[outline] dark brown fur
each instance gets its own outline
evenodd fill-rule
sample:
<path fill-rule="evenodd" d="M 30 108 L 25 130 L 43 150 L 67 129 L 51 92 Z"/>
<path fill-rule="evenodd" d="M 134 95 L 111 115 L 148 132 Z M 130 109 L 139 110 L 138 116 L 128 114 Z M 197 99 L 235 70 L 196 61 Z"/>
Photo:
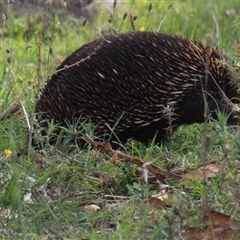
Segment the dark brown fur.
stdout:
<path fill-rule="evenodd" d="M 145 143 L 153 139 L 156 133 L 156 142 L 162 141 L 168 133 L 169 127 L 169 120 L 165 112 L 170 108 L 173 114 L 171 124 L 174 131 L 178 126 L 185 124 L 200 123 L 206 121 L 206 114 L 216 118 L 216 111 L 220 110 L 229 114 L 229 123 L 234 123 L 238 110 L 230 100 L 237 96 L 237 86 L 231 84 L 232 77 L 223 54 L 212 48 L 206 47 L 201 43 L 180 37 L 150 32 L 132 32 L 125 34 L 110 35 L 85 45 L 66 58 L 47 84 L 36 106 L 36 112 L 40 113 L 39 120 L 53 119 L 55 123 L 63 125 L 75 119 L 90 120 L 95 127 L 95 135 L 102 138 L 109 136 L 111 132 L 108 127 L 114 128 L 114 132 L 123 143 L 130 137 Z"/>

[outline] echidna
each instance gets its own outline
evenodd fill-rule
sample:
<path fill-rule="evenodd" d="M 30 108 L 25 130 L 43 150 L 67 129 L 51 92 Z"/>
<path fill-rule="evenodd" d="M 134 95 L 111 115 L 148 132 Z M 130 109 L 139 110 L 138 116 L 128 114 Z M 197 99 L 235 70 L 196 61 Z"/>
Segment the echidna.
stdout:
<path fill-rule="evenodd" d="M 36 111 L 39 115 L 39 120 L 53 120 L 58 124 L 63 125 L 74 120 L 89 121 L 95 126 L 95 135 L 101 138 L 110 137 L 112 129 L 119 140 L 124 143 L 130 138 L 146 143 L 155 137 L 156 142 L 162 141 L 168 133 L 170 127 L 174 130 L 180 125 L 204 122 L 209 115 L 216 119 L 218 110 L 229 115 L 228 122 L 232 124 L 237 122 L 236 118 L 239 114 L 239 109 L 232 103 L 237 101 L 238 86 L 232 83 L 232 75 L 224 55 L 216 49 L 206 46 L 202 43 L 176 36 L 150 32 L 130 32 L 130 33 L 111 35 L 101 38 L 83 46 L 70 55 L 58 68 L 46 85 L 36 105 Z"/>

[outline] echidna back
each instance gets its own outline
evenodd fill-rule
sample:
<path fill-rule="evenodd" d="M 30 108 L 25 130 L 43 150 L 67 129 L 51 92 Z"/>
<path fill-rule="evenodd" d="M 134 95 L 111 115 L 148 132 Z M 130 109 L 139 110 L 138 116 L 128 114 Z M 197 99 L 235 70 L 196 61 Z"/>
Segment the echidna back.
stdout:
<path fill-rule="evenodd" d="M 156 134 L 156 141 L 160 141 L 182 124 L 200 123 L 204 121 L 206 112 L 215 117 L 217 109 L 231 113 L 234 107 L 228 99 L 236 95 L 235 86 L 230 84 L 231 76 L 224 62 L 225 57 L 218 51 L 199 43 L 181 37 L 149 32 L 132 32 L 132 33 L 112 35 L 101 38 L 83 46 L 72 54 L 62 63 L 44 88 L 36 106 L 36 112 L 41 113 L 38 120 L 53 119 L 55 123 L 63 125 L 76 119 L 82 121 L 90 121 L 95 127 L 95 135 L 101 138 L 109 137 L 112 129 L 119 139 L 124 142 L 129 138 L 133 138 L 142 142 L 149 142 Z M 206 109 L 206 98 L 207 100 L 207 112 Z"/>

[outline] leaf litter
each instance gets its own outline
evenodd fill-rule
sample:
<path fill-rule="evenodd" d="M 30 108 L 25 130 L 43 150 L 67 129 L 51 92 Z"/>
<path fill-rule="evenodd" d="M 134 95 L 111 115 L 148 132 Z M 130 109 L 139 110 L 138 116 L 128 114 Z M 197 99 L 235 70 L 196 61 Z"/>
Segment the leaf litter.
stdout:
<path fill-rule="evenodd" d="M 94 148 L 111 155 L 114 162 L 116 163 L 119 161 L 132 163 L 138 166 L 141 170 L 136 170 L 136 175 L 139 180 L 143 180 L 148 183 L 161 186 L 158 194 L 147 196 L 144 201 L 150 207 L 160 210 L 166 208 L 165 200 L 167 200 L 171 197 L 171 193 L 168 190 L 168 181 L 179 182 L 183 182 L 186 178 L 187 180 L 200 181 L 205 183 L 210 179 L 216 176 L 219 171 L 224 167 L 219 164 L 215 161 L 209 161 L 198 165 L 191 169 L 179 169 L 171 171 L 170 172 L 157 166 L 150 161 L 145 162 L 140 158 L 131 156 L 119 150 L 113 150 L 110 143 L 102 143 L 94 140 L 87 135 L 84 140 L 92 145 Z M 231 239 L 240 240 L 240 221 L 235 220 L 230 216 L 224 214 L 213 210 L 208 210 L 201 216 L 203 224 L 203 227 L 189 227 L 182 231 L 176 234 L 176 239 L 201 240 L 208 240 L 212 239 L 217 240 L 222 240 Z M 125 197 L 119 196 L 108 196 L 107 199 L 115 200 L 124 199 Z M 127 196 L 126 200 L 130 199 Z M 181 189 L 187 189 L 186 187 Z M 151 174 L 150 176 L 147 172 Z"/>

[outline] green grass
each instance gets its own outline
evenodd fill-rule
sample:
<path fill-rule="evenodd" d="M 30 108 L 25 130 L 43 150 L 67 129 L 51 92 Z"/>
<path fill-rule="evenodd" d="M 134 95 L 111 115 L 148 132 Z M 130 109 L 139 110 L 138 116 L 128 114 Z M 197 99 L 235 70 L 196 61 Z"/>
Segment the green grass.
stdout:
<path fill-rule="evenodd" d="M 225 127 L 224 116 L 219 122 L 181 127 L 173 137 L 169 144 L 158 146 L 145 146 L 136 142 L 130 142 L 124 149 L 130 155 L 153 161 L 158 166 L 166 169 L 183 168 L 190 168 L 205 161 L 214 160 L 224 166 L 215 177 L 206 183 L 197 181 L 169 182 L 170 197 L 166 200 L 168 207 L 162 210 L 155 209 L 144 202 L 145 197 L 159 192 L 159 186 L 141 181 L 136 176 L 137 167 L 132 164 L 120 162 L 116 165 L 113 157 L 90 148 L 82 149 L 73 144 L 70 151 L 67 143 L 60 145 L 56 148 L 48 145 L 43 146 L 43 151 L 36 154 L 30 145 L 27 155 L 18 157 L 16 153 L 28 144 L 27 134 L 28 120 L 31 127 L 34 122 L 34 106 L 40 90 L 44 85 L 48 77 L 66 56 L 82 45 L 105 34 L 116 32 L 127 32 L 133 29 L 130 20 L 130 15 L 137 17 L 134 23 L 136 30 L 148 30 L 180 35 L 205 42 L 213 46 L 217 46 L 230 57 L 233 62 L 238 62 L 240 31 L 240 2 L 214 1 L 167 1 L 153 2 L 153 7 L 149 13 L 147 1 L 130 1 L 121 3 L 119 7 L 114 9 L 112 17 L 103 8 L 93 22 L 85 25 L 67 20 L 58 23 L 58 17 L 47 22 L 34 15 L 16 18 L 12 14 L 10 18 L 0 24 L 0 104 L 2 113 L 16 103 L 21 105 L 21 111 L 0 121 L 0 197 L 1 201 L 0 216 L 0 239 L 152 239 L 174 239 L 177 234 L 190 226 L 202 226 L 201 216 L 207 208 L 219 211 L 240 220 L 239 200 L 240 196 L 239 182 L 240 140 L 239 127 Z M 128 200 L 113 202 L 106 200 L 105 195 L 128 196 Z M 95 204 L 100 207 L 100 211 L 90 212 L 83 208 L 89 204 Z M 7 149 L 12 151 L 12 155 L 7 158 L 5 153 Z M 183 187 L 187 187 L 190 192 L 184 192 Z M 127 17 L 123 21 L 123 15 L 127 11 Z"/>

